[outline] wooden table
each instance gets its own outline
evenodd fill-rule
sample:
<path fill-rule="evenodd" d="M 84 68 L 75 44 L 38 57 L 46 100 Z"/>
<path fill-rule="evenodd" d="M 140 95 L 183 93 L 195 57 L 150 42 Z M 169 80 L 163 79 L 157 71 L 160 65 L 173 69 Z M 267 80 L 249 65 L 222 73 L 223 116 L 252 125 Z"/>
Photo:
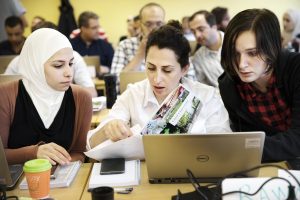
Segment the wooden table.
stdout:
<path fill-rule="evenodd" d="M 91 123 L 91 127 L 92 129 L 97 127 L 100 122 L 106 117 L 107 117 L 108 113 L 109 113 L 109 109 L 105 109 L 98 111 L 94 111 L 92 117 Z"/>
<path fill-rule="evenodd" d="M 147 200 L 151 199 L 160 200 L 170 200 L 172 195 L 176 194 L 178 188 L 183 193 L 194 191 L 194 189 L 192 185 L 187 183 L 188 184 L 150 184 L 148 181 L 147 170 L 145 162 L 141 162 L 141 181 L 140 185 L 132 187 L 135 188 L 131 194 L 116 194 L 115 192 L 115 200 Z M 277 176 L 277 169 L 273 168 L 262 168 L 259 172 L 259 177 L 264 177 Z M 91 193 L 87 192 L 88 186 L 88 181 L 85 190 L 84 188 L 83 194 L 81 199 L 84 200 L 90 200 L 91 198 Z M 277 163 L 279 166 L 286 167 L 286 164 L 283 162 L 279 163 Z"/>
<path fill-rule="evenodd" d="M 183 192 L 188 192 L 193 191 L 193 188 L 191 184 L 150 184 L 148 181 L 147 171 L 145 162 L 141 162 L 141 181 L 140 185 L 132 187 L 135 189 L 129 194 L 116 194 L 115 192 L 115 200 L 149 200 L 151 199 L 156 200 L 165 199 L 170 200 L 171 196 L 177 193 L 177 189 L 179 189 Z M 84 188 L 83 194 L 81 199 L 84 200 L 90 200 L 91 198 L 91 193 L 87 191 L 88 187 L 88 181 L 85 190 Z"/>
<path fill-rule="evenodd" d="M 87 181 L 91 171 L 92 163 L 83 163 L 74 181 L 71 185 L 70 187 L 64 188 L 60 188 L 50 189 L 50 197 L 55 199 L 56 200 L 77 200 L 81 199 L 82 194 L 85 187 L 87 183 Z M 7 192 L 7 196 L 15 195 L 19 197 L 29 197 L 29 191 L 27 190 L 20 190 L 18 186 L 13 190 Z M 24 176 L 23 174 L 23 176 L 19 182 L 21 181 Z"/>
<path fill-rule="evenodd" d="M 147 200 L 151 199 L 160 200 L 170 200 L 171 196 L 176 194 L 178 189 L 184 193 L 194 191 L 194 190 L 191 184 L 150 184 L 148 181 L 146 165 L 143 161 L 141 164 L 141 182 L 139 186 L 134 186 L 134 191 L 130 194 L 115 194 L 115 200 Z M 58 188 L 50 190 L 50 196 L 56 200 L 76 200 L 78 199 L 87 200 L 91 199 L 91 193 L 87 191 L 88 187 L 88 178 L 90 174 L 91 170 L 92 163 L 84 163 L 71 186 L 67 188 Z M 264 168 L 259 171 L 259 176 L 263 177 L 264 176 L 277 176 L 277 169 L 273 168 Z M 6 192 L 8 196 L 12 195 L 16 195 L 20 197 L 29 197 L 29 194 L 28 190 L 21 190 L 17 188 L 14 190 Z M 283 161 L 282 163 L 277 164 L 283 167 L 286 167 L 286 165 Z"/>

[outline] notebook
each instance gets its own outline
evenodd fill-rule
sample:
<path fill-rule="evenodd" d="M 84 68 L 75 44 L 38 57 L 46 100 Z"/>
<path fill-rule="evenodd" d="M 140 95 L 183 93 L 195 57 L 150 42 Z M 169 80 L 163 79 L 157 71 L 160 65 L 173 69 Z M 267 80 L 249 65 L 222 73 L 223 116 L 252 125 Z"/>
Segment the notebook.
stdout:
<path fill-rule="evenodd" d="M 70 162 L 70 164 L 62 166 L 63 165 L 58 165 L 54 173 L 54 177 L 50 179 L 50 188 L 56 188 L 69 187 L 72 183 L 81 167 L 82 163 L 81 161 L 72 161 L 74 162 Z M 21 189 L 28 189 L 26 178 L 24 176 L 24 178 L 20 184 L 19 187 Z"/>
<path fill-rule="evenodd" d="M 92 171 L 90 176 L 88 188 L 90 189 L 102 186 L 119 187 L 129 186 L 138 185 L 140 181 L 140 161 L 138 160 L 126 160 L 125 163 L 125 172 L 120 174 L 116 174 L 102 175 L 100 174 L 101 164 L 102 163 L 94 163 Z"/>
<path fill-rule="evenodd" d="M 261 161 L 265 136 L 265 132 L 234 132 L 232 133 L 204 134 L 170 134 L 148 135 L 143 136 L 144 151 L 149 181 L 151 183 L 169 183 L 190 182 L 187 175 L 186 170 L 187 169 L 191 170 L 197 179 L 202 182 L 215 182 L 221 178 L 229 174 L 250 168 L 257 165 L 261 164 Z M 255 171 L 246 175 L 250 176 L 257 176 L 259 171 Z"/>
<path fill-rule="evenodd" d="M 2 141 L 0 136 L 0 164 L 1 162 L 0 169 L 0 184 L 5 184 L 8 191 L 14 188 L 16 184 L 23 172 L 23 165 L 19 164 L 13 165 L 8 165 L 6 158 L 4 149 Z"/>

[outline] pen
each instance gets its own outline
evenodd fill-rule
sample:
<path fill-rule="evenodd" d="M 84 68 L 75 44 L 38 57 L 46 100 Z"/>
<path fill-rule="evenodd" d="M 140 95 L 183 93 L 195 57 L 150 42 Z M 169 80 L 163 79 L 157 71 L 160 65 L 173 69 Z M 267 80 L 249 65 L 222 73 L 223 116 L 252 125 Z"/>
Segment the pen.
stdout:
<path fill-rule="evenodd" d="M 114 192 L 118 193 L 119 194 L 128 194 L 132 192 L 133 190 L 133 188 L 131 187 L 129 188 L 114 188 Z"/>
<path fill-rule="evenodd" d="M 131 187 L 127 188 L 114 188 L 114 192 L 118 193 L 119 194 L 128 194 L 132 192 L 133 190 L 133 188 Z M 93 188 L 89 188 L 91 189 L 88 189 L 88 192 L 92 192 Z"/>

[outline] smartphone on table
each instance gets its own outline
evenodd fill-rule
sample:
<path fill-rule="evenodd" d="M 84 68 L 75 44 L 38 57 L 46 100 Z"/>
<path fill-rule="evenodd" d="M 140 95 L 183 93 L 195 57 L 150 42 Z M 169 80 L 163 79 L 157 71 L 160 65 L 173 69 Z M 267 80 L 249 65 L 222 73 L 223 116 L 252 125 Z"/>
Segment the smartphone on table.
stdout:
<path fill-rule="evenodd" d="M 116 174 L 120 174 L 125 172 L 125 159 L 123 158 L 113 158 L 109 159 L 103 159 L 101 163 L 100 173 L 101 175 Z"/>
<path fill-rule="evenodd" d="M 58 164 L 56 165 L 52 165 L 51 172 L 50 179 L 55 179 L 56 177 L 56 172 L 55 174 Z"/>

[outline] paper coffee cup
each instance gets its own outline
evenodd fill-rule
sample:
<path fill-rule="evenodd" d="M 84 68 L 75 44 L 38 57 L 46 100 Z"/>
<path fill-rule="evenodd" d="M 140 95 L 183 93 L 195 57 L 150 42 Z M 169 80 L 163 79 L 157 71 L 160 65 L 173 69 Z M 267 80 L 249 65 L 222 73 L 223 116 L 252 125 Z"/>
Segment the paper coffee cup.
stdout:
<path fill-rule="evenodd" d="M 50 187 L 50 174 L 52 165 L 50 163 L 47 159 L 36 159 L 25 162 L 23 169 L 25 173 L 26 179 L 28 186 L 29 192 L 31 197 L 37 199 L 41 199 L 49 197 Z"/>

